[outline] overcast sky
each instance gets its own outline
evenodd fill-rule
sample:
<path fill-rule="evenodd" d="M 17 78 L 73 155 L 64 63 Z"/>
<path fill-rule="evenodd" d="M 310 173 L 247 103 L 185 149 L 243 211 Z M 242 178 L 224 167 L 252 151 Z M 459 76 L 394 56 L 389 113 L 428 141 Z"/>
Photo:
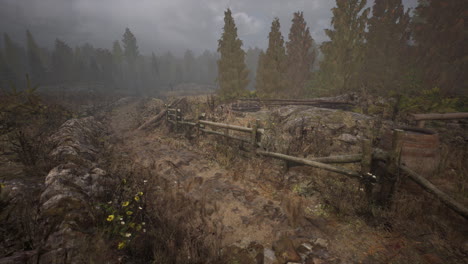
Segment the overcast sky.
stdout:
<path fill-rule="evenodd" d="M 120 40 L 125 28 L 129 27 L 136 37 L 143 54 L 154 52 L 161 54 L 169 50 L 179 54 L 188 47 L 198 53 L 206 49 L 215 50 L 223 25 L 224 9 L 231 7 L 238 30 L 239 37 L 244 41 L 244 47 L 266 48 L 271 22 L 275 16 L 280 18 L 283 34 L 286 40 L 291 23 L 292 15 L 295 11 L 303 11 L 313 38 L 318 42 L 326 40 L 324 29 L 330 27 L 331 9 L 336 3 L 332 0 L 0 0 L 0 32 L 8 32 L 16 41 L 25 41 L 24 30 L 28 27 L 41 45 L 50 47 L 57 37 L 73 45 L 88 42 L 98 47 L 110 48 L 114 40 Z M 416 5 L 417 0 L 403 0 L 406 6 L 411 8 Z"/>

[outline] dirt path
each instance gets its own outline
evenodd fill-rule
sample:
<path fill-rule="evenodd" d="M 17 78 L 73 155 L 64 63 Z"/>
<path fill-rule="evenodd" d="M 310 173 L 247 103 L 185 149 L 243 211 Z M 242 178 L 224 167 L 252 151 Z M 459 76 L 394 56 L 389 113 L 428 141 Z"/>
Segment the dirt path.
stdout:
<path fill-rule="evenodd" d="M 223 166 L 214 158 L 215 154 L 210 152 L 199 143 L 191 143 L 180 134 L 180 138 L 170 136 L 165 125 L 147 133 L 136 131 L 138 123 L 133 117 L 137 116 L 140 102 L 136 99 L 111 110 L 108 121 L 112 133 L 117 139 L 113 149 L 147 170 L 154 177 L 148 200 L 161 201 L 158 196 L 165 195 L 170 198 L 165 200 L 168 204 L 181 212 L 185 210 L 196 212 L 196 216 L 185 219 L 191 228 L 199 231 L 199 235 L 205 237 L 205 241 L 218 249 L 227 259 L 234 258 L 232 263 L 306 263 L 409 263 L 416 259 L 430 259 L 420 263 L 439 263 L 438 255 L 424 254 L 431 248 L 425 249 L 425 242 L 418 242 L 419 252 L 412 252 L 412 245 L 399 234 L 378 231 L 366 225 L 361 221 L 343 223 L 322 211 L 320 200 L 316 197 L 305 198 L 281 189 L 275 184 L 274 179 L 280 177 L 290 177 L 307 174 L 299 168 L 289 170 L 286 174 L 277 163 L 260 159 L 248 163 L 238 162 Z M 255 252 L 260 252 L 263 262 L 259 261 Z M 184 204 L 176 201 L 183 199 L 191 202 Z M 154 203 L 155 208 L 162 205 Z M 257 244 L 262 249 L 257 250 Z"/>

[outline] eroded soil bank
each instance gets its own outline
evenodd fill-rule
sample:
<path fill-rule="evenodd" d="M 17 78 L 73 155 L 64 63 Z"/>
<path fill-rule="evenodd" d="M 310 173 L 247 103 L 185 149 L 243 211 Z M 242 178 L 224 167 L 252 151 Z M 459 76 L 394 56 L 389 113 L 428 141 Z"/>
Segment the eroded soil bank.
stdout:
<path fill-rule="evenodd" d="M 165 246 L 178 263 L 199 262 L 248 263 L 463 263 L 466 259 L 467 230 L 465 221 L 442 206 L 432 197 L 419 190 L 416 195 L 403 193 L 397 196 L 397 209 L 386 212 L 373 212 L 368 208 L 362 194 L 362 187 L 355 180 L 316 169 L 303 167 L 291 167 L 283 162 L 266 158 L 252 157 L 246 152 L 247 146 L 213 136 L 200 136 L 193 130 L 181 128 L 177 130 L 169 124 L 163 122 L 154 129 L 145 132 L 134 130 L 142 121 L 129 119 L 128 116 L 149 115 L 143 106 L 149 103 L 138 100 L 131 100 L 113 109 L 106 119 L 114 134 L 114 142 L 110 147 L 113 153 L 120 153 L 130 162 L 144 172 L 141 180 L 148 180 L 148 210 L 179 225 L 186 237 L 170 238 Z M 343 111 L 305 107 L 284 107 L 277 109 L 270 109 L 251 114 L 236 114 L 225 108 L 219 108 L 209 114 L 208 119 L 232 124 L 247 125 L 251 120 L 260 119 L 268 134 L 262 142 L 263 148 L 293 155 L 308 157 L 360 153 L 360 140 L 387 128 L 389 124 L 375 125 L 377 121 L 367 116 Z M 411 221 L 423 221 L 432 218 L 431 227 L 414 228 Z M 184 111 L 187 116 L 196 114 L 187 103 Z M 151 108 L 157 109 L 158 102 L 151 102 Z M 423 218 L 417 214 L 430 214 Z"/>
<path fill-rule="evenodd" d="M 70 120 L 54 135 L 57 146 L 51 154 L 58 164 L 45 179 L 39 180 L 32 194 L 38 204 L 34 209 L 38 227 L 44 227 L 47 232 L 36 230 L 30 240 L 35 242 L 29 250 L 0 259 L 1 263 L 269 263 L 466 263 L 468 255 L 468 233 L 466 220 L 454 214 L 422 190 L 403 191 L 396 196 L 394 205 L 389 211 L 367 206 L 362 187 L 356 180 L 321 170 L 250 155 L 248 146 L 214 136 L 199 135 L 195 130 L 174 127 L 163 121 L 149 130 L 141 131 L 136 128 L 165 108 L 163 102 L 155 99 L 123 98 L 90 117 Z M 374 137 L 392 125 L 364 115 L 343 111 L 300 106 L 266 109 L 253 113 L 235 113 L 225 106 L 212 109 L 206 114 L 209 120 L 246 126 L 258 118 L 267 132 L 260 145 L 268 150 L 306 158 L 332 155 L 360 153 L 360 140 Z M 201 110 L 193 108 L 205 103 L 188 98 L 181 106 L 186 118 L 194 117 Z M 10 198 L 15 196 L 15 190 L 26 190 L 19 182 L 8 184 Z M 454 184 L 440 184 L 444 191 L 457 193 Z M 466 196 L 458 195 L 458 199 L 466 204 Z M 359 169 L 354 165 L 346 165 L 351 169 Z M 460 175 L 455 171 L 450 171 L 450 175 Z M 441 183 L 443 178 L 434 178 Z"/>

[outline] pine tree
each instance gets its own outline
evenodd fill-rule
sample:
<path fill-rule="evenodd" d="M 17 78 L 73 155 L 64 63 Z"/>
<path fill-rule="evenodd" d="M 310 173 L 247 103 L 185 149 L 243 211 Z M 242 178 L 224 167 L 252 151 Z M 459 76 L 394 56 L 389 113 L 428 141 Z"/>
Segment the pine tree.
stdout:
<path fill-rule="evenodd" d="M 45 80 L 46 76 L 46 70 L 44 66 L 43 62 L 41 59 L 41 51 L 39 47 L 36 43 L 30 31 L 28 30 L 26 31 L 27 39 L 27 54 L 31 78 L 33 82 L 37 83 Z"/>
<path fill-rule="evenodd" d="M 195 58 L 193 52 L 190 50 L 186 50 L 185 54 L 184 52 L 183 65 L 183 73 L 184 81 L 187 82 L 193 81 L 195 76 L 194 77 L 195 65 Z"/>
<path fill-rule="evenodd" d="M 278 18 L 275 18 L 272 23 L 269 35 L 269 44 L 266 52 L 261 55 L 257 72 L 257 92 L 259 97 L 275 97 L 286 94 L 287 85 L 285 80 L 286 76 L 286 53 L 283 36 L 281 35 L 280 28 L 280 23 Z"/>
<path fill-rule="evenodd" d="M 225 100 L 230 100 L 244 96 L 247 94 L 246 88 L 249 82 L 248 77 L 248 70 L 245 63 L 245 53 L 242 49 L 242 41 L 238 38 L 236 26 L 230 9 L 226 10 L 224 20 L 225 24 L 223 29 L 224 31 L 221 38 L 218 42 L 218 51 L 221 56 L 218 62 L 218 82 L 220 87 L 219 92 L 220 96 Z"/>
<path fill-rule="evenodd" d="M 286 44 L 286 54 L 287 65 L 286 78 L 289 86 L 287 91 L 283 91 L 283 95 L 287 95 L 291 97 L 298 97 L 304 95 L 306 82 L 310 80 L 312 68 L 316 57 L 316 52 L 314 49 L 314 42 L 304 19 L 302 12 L 295 12 L 292 20 L 292 24 L 289 35 L 289 40 Z"/>
<path fill-rule="evenodd" d="M 108 89 L 114 85 L 113 73 L 114 67 L 113 61 L 113 57 L 112 53 L 108 50 L 106 49 L 102 49 L 98 48 L 96 51 L 96 61 L 99 71 L 98 70 L 99 73 L 98 80 L 104 82 L 104 83 Z"/>
<path fill-rule="evenodd" d="M 64 42 L 56 38 L 55 46 L 54 50 L 52 54 L 52 69 L 56 78 L 53 79 L 64 82 L 71 81 L 73 77 L 72 78 L 73 70 L 73 51 L 71 47 L 70 47 Z"/>
<path fill-rule="evenodd" d="M 245 62 L 248 70 L 249 70 L 249 73 L 248 78 L 250 81 L 247 87 L 248 90 L 254 90 L 256 86 L 256 76 L 258 64 L 259 56 L 262 51 L 261 49 L 257 47 L 253 48 L 249 48 L 246 52 Z"/>
<path fill-rule="evenodd" d="M 153 75 L 158 76 L 159 74 L 159 64 L 158 59 L 157 59 L 155 54 L 153 53 L 152 52 L 151 61 L 151 70 L 152 74 L 155 74 Z"/>
<path fill-rule="evenodd" d="M 13 83 L 16 81 L 15 76 L 12 70 L 11 70 L 6 62 L 5 58 L 2 51 L 0 49 L 0 90 L 8 88 Z"/>
<path fill-rule="evenodd" d="M 135 37 L 131 31 L 127 28 L 126 27 L 123 37 L 122 41 L 124 49 L 124 55 L 126 60 L 128 64 L 133 65 L 135 64 L 140 54 L 138 48 L 137 41 Z"/>
<path fill-rule="evenodd" d="M 113 59 L 115 64 L 120 65 L 122 64 L 123 60 L 123 55 L 124 57 L 123 51 L 119 42 L 120 41 L 114 41 L 113 45 L 112 52 Z"/>
<path fill-rule="evenodd" d="M 372 16 L 369 20 L 368 31 L 366 38 L 366 53 L 362 78 L 367 90 L 374 93 L 387 93 L 391 91 L 396 91 L 400 93 L 404 88 L 404 81 L 406 73 L 408 69 L 408 58 L 409 25 L 410 18 L 409 14 L 409 10 L 405 12 L 404 7 L 401 0 L 381 0 L 374 3 L 372 10 Z"/>
<path fill-rule="evenodd" d="M 364 9 L 367 2 L 366 0 L 336 0 L 337 6 L 332 9 L 333 17 L 331 22 L 333 29 L 326 29 L 325 33 L 331 40 L 322 44 L 321 49 L 324 55 L 324 59 L 320 65 L 320 88 L 324 88 L 334 93 L 342 93 L 352 91 L 356 91 L 360 85 L 359 79 L 365 54 L 364 46 L 365 38 L 365 30 L 368 18 L 369 8 Z"/>
<path fill-rule="evenodd" d="M 23 47 L 14 42 L 9 36 L 6 32 L 4 35 L 4 62 L 8 67 L 10 76 L 9 78 L 11 81 L 16 80 L 23 80 L 27 71 L 28 73 L 27 66 L 27 60 L 26 53 Z"/>
<path fill-rule="evenodd" d="M 419 66 L 423 71 L 423 81 L 427 89 L 438 87 L 446 95 L 455 95 L 460 94 L 466 96 L 468 84 L 467 80 L 468 64 L 467 56 L 468 38 L 466 27 L 468 8 L 466 0 L 420 0 L 416 12 L 416 16 L 412 26 L 417 47 L 418 52 L 417 57 Z"/>
<path fill-rule="evenodd" d="M 261 51 L 261 53 L 259 54 L 257 70 L 256 75 L 255 83 L 256 93 L 258 97 L 264 98 L 273 97 L 271 94 L 266 91 L 265 86 L 264 80 L 266 79 L 265 66 L 264 59 L 265 61 L 265 52 Z"/>

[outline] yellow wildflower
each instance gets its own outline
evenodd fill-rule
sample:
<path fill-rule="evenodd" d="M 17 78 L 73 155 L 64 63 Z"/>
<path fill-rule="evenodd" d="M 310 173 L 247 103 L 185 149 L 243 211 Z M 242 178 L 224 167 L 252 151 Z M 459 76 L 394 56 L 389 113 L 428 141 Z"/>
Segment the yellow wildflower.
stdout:
<path fill-rule="evenodd" d="M 110 215 L 107 217 L 107 221 L 111 222 L 112 221 L 113 221 L 115 216 L 114 215 Z"/>
<path fill-rule="evenodd" d="M 131 222 L 133 223 L 131 223 L 128 225 L 132 228 L 135 228 L 135 223 Z"/>
<path fill-rule="evenodd" d="M 134 213 L 131 211 L 127 211 L 126 214 L 128 215 L 132 215 Z"/>
<path fill-rule="evenodd" d="M 126 201 L 122 203 L 122 206 L 125 207 L 129 205 L 129 201 Z"/>
<path fill-rule="evenodd" d="M 143 192 L 139 191 L 141 192 L 138 192 L 138 195 L 141 196 L 143 195 Z"/>
<path fill-rule="evenodd" d="M 140 197 L 139 196 L 135 196 L 134 199 L 134 200 L 138 202 L 140 199 Z"/>
<path fill-rule="evenodd" d="M 124 243 L 126 242 L 121 241 L 123 242 L 119 242 L 118 247 L 119 250 L 124 248 L 126 244 Z"/>

